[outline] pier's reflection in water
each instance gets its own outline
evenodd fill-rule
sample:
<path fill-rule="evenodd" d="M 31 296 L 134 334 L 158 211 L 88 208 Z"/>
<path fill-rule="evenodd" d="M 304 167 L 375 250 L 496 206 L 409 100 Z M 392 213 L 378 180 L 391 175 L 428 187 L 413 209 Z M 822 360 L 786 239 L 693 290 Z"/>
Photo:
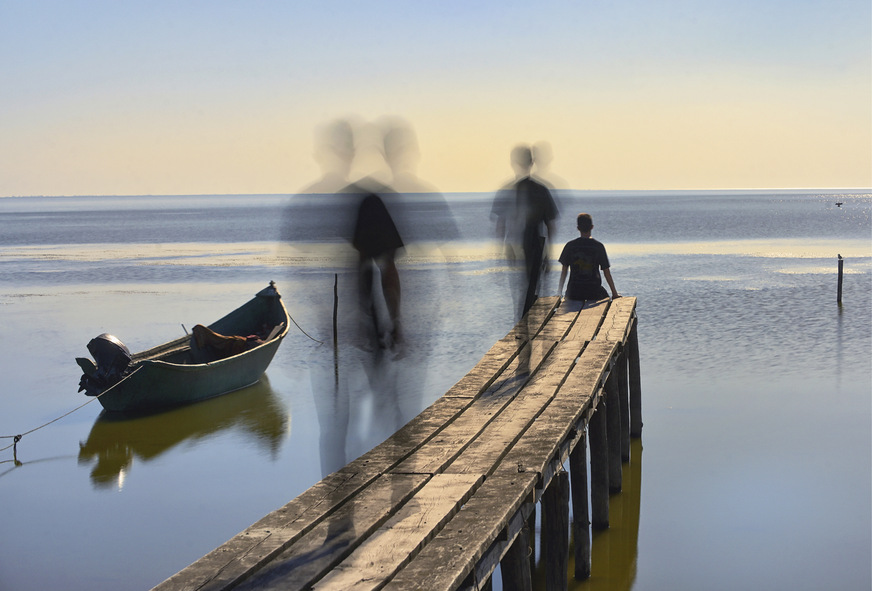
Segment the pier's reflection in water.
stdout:
<path fill-rule="evenodd" d="M 181 444 L 207 439 L 227 431 L 235 431 L 272 455 L 276 455 L 289 427 L 287 411 L 269 385 L 265 375 L 257 384 L 244 389 L 190 405 L 148 415 L 123 415 L 104 412 L 97 418 L 85 442 L 80 443 L 78 459 L 80 464 L 94 464 L 90 474 L 94 488 L 123 487 L 125 477 L 131 469 L 135 459 L 146 462 L 153 460 Z"/>
<path fill-rule="evenodd" d="M 593 531 L 591 549 L 591 576 L 586 581 L 575 581 L 574 545 L 570 550 L 569 579 L 569 589 L 575 591 L 630 591 L 636 580 L 641 501 L 642 455 L 642 439 L 633 439 L 631 443 L 631 461 L 623 464 L 621 493 L 610 494 L 609 511 L 609 528 L 605 530 Z M 545 589 L 545 561 L 540 561 L 537 570 L 533 589 Z"/>

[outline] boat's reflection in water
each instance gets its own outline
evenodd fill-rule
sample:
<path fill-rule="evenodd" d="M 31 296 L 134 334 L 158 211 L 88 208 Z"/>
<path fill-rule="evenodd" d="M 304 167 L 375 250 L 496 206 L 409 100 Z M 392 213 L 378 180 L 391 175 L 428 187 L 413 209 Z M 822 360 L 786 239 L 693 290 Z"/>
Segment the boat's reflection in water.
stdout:
<path fill-rule="evenodd" d="M 158 457 L 182 443 L 209 438 L 232 429 L 274 456 L 277 452 L 289 426 L 287 411 L 270 386 L 266 375 L 256 385 L 241 390 L 189 405 L 149 415 L 125 415 L 103 412 L 96 420 L 86 441 L 81 443 L 78 458 L 79 464 L 95 463 L 91 471 L 91 480 L 94 488 L 121 487 L 134 459 L 149 461 Z"/>

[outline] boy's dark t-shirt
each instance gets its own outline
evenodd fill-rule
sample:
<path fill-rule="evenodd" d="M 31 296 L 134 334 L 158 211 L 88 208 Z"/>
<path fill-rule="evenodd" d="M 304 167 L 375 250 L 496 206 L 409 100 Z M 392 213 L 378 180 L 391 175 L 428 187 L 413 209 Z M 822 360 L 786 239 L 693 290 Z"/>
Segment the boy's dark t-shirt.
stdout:
<path fill-rule="evenodd" d="M 560 263 L 568 266 L 570 271 L 566 294 L 566 299 L 579 300 L 586 300 L 607 298 L 608 294 L 602 286 L 600 269 L 608 269 L 610 266 L 604 245 L 593 238 L 579 237 L 566 244 L 559 258 Z"/>

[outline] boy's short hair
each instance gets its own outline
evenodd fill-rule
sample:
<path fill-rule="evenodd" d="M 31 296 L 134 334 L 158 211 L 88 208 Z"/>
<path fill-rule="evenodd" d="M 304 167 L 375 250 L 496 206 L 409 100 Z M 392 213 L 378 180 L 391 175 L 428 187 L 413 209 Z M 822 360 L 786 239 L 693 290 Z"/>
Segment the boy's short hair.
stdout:
<path fill-rule="evenodd" d="M 577 217 L 577 228 L 582 231 L 588 232 L 593 228 L 592 215 L 585 213 L 580 213 Z"/>

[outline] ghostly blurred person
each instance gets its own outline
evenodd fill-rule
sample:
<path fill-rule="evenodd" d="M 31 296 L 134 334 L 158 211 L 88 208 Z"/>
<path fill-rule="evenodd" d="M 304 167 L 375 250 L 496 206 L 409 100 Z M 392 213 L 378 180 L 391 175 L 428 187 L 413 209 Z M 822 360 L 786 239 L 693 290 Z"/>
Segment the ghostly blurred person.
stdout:
<path fill-rule="evenodd" d="M 284 240 L 290 246 L 292 259 L 306 261 L 306 272 L 324 274 L 322 297 L 312 299 L 308 307 L 315 337 L 322 345 L 312 347 L 307 365 L 320 426 L 322 476 L 346 465 L 349 451 L 377 443 L 402 425 L 396 374 L 404 345 L 401 315 L 401 284 L 397 261 L 404 251 L 404 240 L 396 222 L 403 207 L 398 195 L 381 179 L 387 178 L 379 133 L 373 126 L 340 119 L 318 129 L 315 155 L 323 175 L 291 200 L 285 219 Z M 325 297 L 332 286 L 335 298 Z M 380 171 L 371 164 L 382 164 Z"/>
<path fill-rule="evenodd" d="M 525 145 L 515 147 L 511 154 L 511 162 L 516 180 L 496 193 L 490 216 L 495 221 L 497 239 L 503 243 L 509 263 L 519 268 L 520 272 L 513 273 L 513 290 L 519 317 L 523 317 L 529 310 L 537 298 L 541 275 L 546 264 L 547 247 L 554 236 L 554 223 L 558 215 L 557 207 L 550 190 L 545 184 L 530 177 L 534 162 L 531 148 Z"/>
<path fill-rule="evenodd" d="M 551 192 L 557 206 L 558 210 L 560 209 L 559 194 L 569 189 L 567 181 L 554 173 L 551 167 L 553 160 L 553 150 L 551 144 L 546 141 L 541 141 L 534 144 L 531 149 L 534 164 L 532 177 L 546 186 Z"/>
<path fill-rule="evenodd" d="M 352 122 L 347 119 L 338 119 L 318 129 L 316 133 L 315 159 L 318 163 L 322 171 L 322 176 L 312 184 L 302 189 L 299 193 L 308 194 L 327 194 L 339 192 L 348 186 L 353 161 L 355 156 L 354 129 Z"/>

